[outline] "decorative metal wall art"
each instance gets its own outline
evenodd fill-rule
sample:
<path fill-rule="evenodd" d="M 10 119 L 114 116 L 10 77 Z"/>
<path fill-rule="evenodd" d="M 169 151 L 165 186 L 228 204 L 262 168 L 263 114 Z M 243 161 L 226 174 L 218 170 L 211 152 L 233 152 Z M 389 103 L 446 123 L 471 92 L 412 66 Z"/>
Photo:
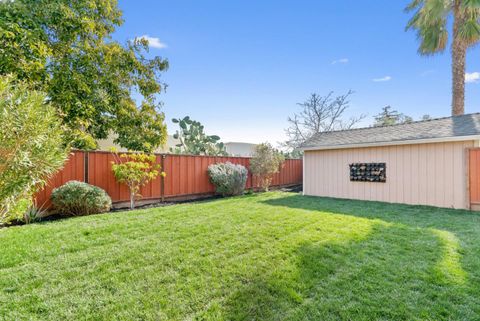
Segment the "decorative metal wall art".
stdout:
<path fill-rule="evenodd" d="M 350 172 L 350 181 L 354 181 L 377 182 L 386 182 L 386 163 L 353 163 L 349 164 Z"/>

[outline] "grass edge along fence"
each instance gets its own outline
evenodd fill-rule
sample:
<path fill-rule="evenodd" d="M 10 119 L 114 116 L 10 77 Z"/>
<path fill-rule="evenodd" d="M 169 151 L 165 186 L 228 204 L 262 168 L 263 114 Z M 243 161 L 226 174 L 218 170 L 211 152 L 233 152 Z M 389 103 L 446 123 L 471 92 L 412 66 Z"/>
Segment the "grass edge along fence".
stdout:
<path fill-rule="evenodd" d="M 210 164 L 229 162 L 243 165 L 249 170 L 250 157 L 181 155 L 173 154 L 155 154 L 157 163 L 161 164 L 161 170 L 166 172 L 166 178 L 159 177 L 145 185 L 141 190 L 141 201 L 186 200 L 215 194 L 215 189 L 208 176 L 207 168 Z M 100 187 L 106 191 L 112 199 L 113 203 L 117 205 L 129 201 L 129 192 L 126 186 L 117 182 L 111 169 L 113 156 L 110 152 L 100 151 L 87 152 L 83 151 L 73 151 L 64 166 L 49 182 L 44 189 L 35 195 L 36 204 L 47 208 L 51 207 L 50 196 L 53 189 L 71 180 L 76 180 L 84 182 Z M 298 185 L 302 184 L 303 166 L 301 159 L 286 159 L 279 173 L 275 174 L 272 184 L 274 187 Z M 260 187 L 259 180 L 249 172 L 246 189 L 256 189 Z"/>

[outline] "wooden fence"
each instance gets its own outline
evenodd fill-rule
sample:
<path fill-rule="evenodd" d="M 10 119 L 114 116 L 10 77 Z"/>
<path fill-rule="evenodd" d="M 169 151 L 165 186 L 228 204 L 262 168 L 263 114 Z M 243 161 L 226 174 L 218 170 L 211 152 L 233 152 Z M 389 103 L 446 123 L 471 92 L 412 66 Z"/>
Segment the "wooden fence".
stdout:
<path fill-rule="evenodd" d="M 152 181 L 141 189 L 142 200 L 185 199 L 214 194 L 214 187 L 211 183 L 207 171 L 208 166 L 216 163 L 229 162 L 242 165 L 249 169 L 250 158 L 242 157 L 221 157 L 163 154 L 156 154 L 157 162 L 162 165 L 162 170 L 166 172 L 166 178 L 160 177 Z M 109 194 L 113 203 L 125 202 L 129 200 L 129 194 L 126 186 L 117 182 L 111 169 L 111 164 L 114 159 L 111 153 L 99 151 L 90 152 L 74 151 L 64 167 L 49 183 L 45 188 L 36 195 L 37 204 L 48 208 L 51 204 L 49 199 L 53 188 L 58 187 L 71 180 L 83 181 L 102 188 Z M 274 176 L 272 186 L 281 186 L 298 185 L 302 183 L 302 160 L 296 159 L 287 159 L 280 172 Z M 258 180 L 249 173 L 246 188 L 259 188 Z"/>
<path fill-rule="evenodd" d="M 469 180 L 468 183 L 469 197 L 470 209 L 475 210 L 480 210 L 480 148 L 470 148 L 467 150 L 468 156 L 468 176 Z"/>

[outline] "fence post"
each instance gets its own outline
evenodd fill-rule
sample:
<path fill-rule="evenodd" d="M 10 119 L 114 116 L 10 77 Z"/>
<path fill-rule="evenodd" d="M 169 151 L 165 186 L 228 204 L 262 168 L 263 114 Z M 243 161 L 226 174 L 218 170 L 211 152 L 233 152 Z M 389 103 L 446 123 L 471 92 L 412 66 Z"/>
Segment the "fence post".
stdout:
<path fill-rule="evenodd" d="M 247 188 L 252 189 L 254 188 L 253 178 L 253 175 L 251 171 L 250 160 L 251 162 L 251 157 L 248 158 L 248 163 L 247 167 L 248 173 L 250 177 L 250 186 Z"/>
<path fill-rule="evenodd" d="M 165 178 L 162 174 L 161 177 L 161 181 L 160 179 L 161 189 L 161 202 L 164 202 L 165 188 Z M 165 172 L 165 159 L 167 155 L 166 154 L 162 154 L 161 157 L 161 171 Z"/>
<path fill-rule="evenodd" d="M 89 153 L 88 151 L 84 151 L 84 181 L 85 183 L 89 183 Z"/>

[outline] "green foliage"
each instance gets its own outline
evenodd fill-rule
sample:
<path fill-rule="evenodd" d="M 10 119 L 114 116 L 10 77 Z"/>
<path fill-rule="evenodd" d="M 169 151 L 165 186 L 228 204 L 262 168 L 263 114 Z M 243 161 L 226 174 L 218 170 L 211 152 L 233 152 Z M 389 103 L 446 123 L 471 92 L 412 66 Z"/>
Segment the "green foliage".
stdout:
<path fill-rule="evenodd" d="M 9 204 L 9 209 L 7 213 L 6 211 L 0 220 L 0 226 L 4 225 L 8 226 L 14 224 L 23 223 L 25 214 L 29 209 L 30 205 L 32 202 L 30 198 L 21 198 Z"/>
<path fill-rule="evenodd" d="M 31 197 L 35 191 L 42 187 L 50 177 L 56 173 L 63 165 L 67 157 L 67 153 L 63 143 L 62 129 L 54 108 L 46 103 L 47 98 L 45 94 L 37 91 L 30 91 L 24 83 L 14 82 L 11 77 L 0 77 L 0 223 L 8 217 L 20 217 L 23 213 L 11 214 L 7 213 L 17 207 L 16 203 L 23 199 Z"/>
<path fill-rule="evenodd" d="M 135 39 L 122 45 L 111 39 L 115 29 L 123 23 L 122 14 L 115 0 L 80 0 L 76 1 L 62 0 L 17 0 L 0 2 L 0 74 L 12 74 L 47 93 L 50 101 L 57 110 L 68 130 L 67 141 L 72 143 L 74 147 L 82 149 L 96 149 L 96 139 L 107 138 L 109 131 L 117 135 L 115 143 L 132 150 L 149 151 L 165 143 L 166 135 L 164 116 L 160 111 L 161 104 L 156 102 L 155 95 L 163 91 L 164 85 L 160 80 L 160 73 L 168 68 L 168 61 L 157 56 L 148 60 L 145 54 L 149 49 L 147 39 Z M 139 108 L 131 97 L 132 92 L 138 93 L 142 101 Z"/>
<path fill-rule="evenodd" d="M 447 26 L 449 16 L 453 13 L 454 18 L 459 29 L 455 36 L 457 37 L 468 46 L 474 45 L 480 38 L 480 26 L 479 22 L 480 14 L 480 6 L 475 1 L 469 0 L 414 0 L 407 6 L 406 11 L 414 11 L 414 15 L 408 23 L 406 28 L 416 30 L 420 42 L 419 53 L 427 55 L 445 50 L 448 43 L 448 38 L 449 34 Z"/>
<path fill-rule="evenodd" d="M 251 195 L 255 193 L 255 192 L 253 188 L 250 188 L 246 190 L 244 194 L 247 195 Z"/>
<path fill-rule="evenodd" d="M 402 114 L 395 110 L 394 109 L 393 111 L 391 106 L 387 106 L 383 107 L 381 112 L 375 116 L 374 115 L 375 121 L 375 122 L 373 126 L 388 126 L 398 124 L 409 123 L 413 122 L 413 121 L 412 117 Z"/>
<path fill-rule="evenodd" d="M 0 222 L 0 226 L 4 225 L 6 226 L 14 224 L 29 224 L 40 221 L 41 218 L 47 216 L 47 211 L 45 208 L 39 207 L 33 202 L 31 198 L 22 198 L 15 203 L 4 217 Z"/>
<path fill-rule="evenodd" d="M 399 124 L 406 124 L 411 123 L 415 120 L 410 116 L 406 115 L 395 110 L 392 110 L 392 106 L 385 106 L 380 113 L 374 116 L 375 121 L 373 126 L 387 126 Z M 432 118 L 430 115 L 426 114 L 419 119 L 421 121 L 431 120 Z"/>
<path fill-rule="evenodd" d="M 413 11 L 414 13 L 407 25 L 407 29 L 411 29 L 415 30 L 420 43 L 418 51 L 421 55 L 431 55 L 445 51 L 449 43 L 451 43 L 452 67 L 452 115 L 464 115 L 465 86 L 465 70 L 467 49 L 477 44 L 480 39 L 480 8 L 478 0 L 412 0 L 405 10 L 409 12 Z"/>
<path fill-rule="evenodd" d="M 265 191 L 268 191 L 269 187 L 271 184 L 274 174 L 279 172 L 283 163 L 285 159 L 283 155 L 275 149 L 268 143 L 263 143 L 256 146 L 254 153 L 250 161 L 250 169 L 253 175 L 257 176 L 260 180 L 260 184 Z"/>
<path fill-rule="evenodd" d="M 111 206 L 111 199 L 107 193 L 101 188 L 83 182 L 75 181 L 70 181 L 58 188 L 56 188 L 52 191 L 51 200 L 56 211 L 65 216 L 79 216 L 106 212 L 110 210 Z"/>
<path fill-rule="evenodd" d="M 210 177 L 211 181 L 216 187 L 216 192 L 224 196 L 235 195 L 241 195 L 244 191 L 248 176 L 248 171 L 244 166 L 240 165 L 233 164 L 229 162 L 223 163 L 213 164 L 208 167 L 208 173 Z"/>
<path fill-rule="evenodd" d="M 375 116 L 374 115 L 375 121 L 374 126 L 387 126 L 396 124 L 400 123 L 400 122 L 402 115 L 398 111 L 394 110 L 393 111 L 391 106 L 387 106 L 383 107 L 381 112 Z"/>
<path fill-rule="evenodd" d="M 26 210 L 24 213 L 23 218 L 23 223 L 28 224 L 34 223 L 39 221 L 44 217 L 48 216 L 48 210 L 42 207 L 38 207 L 36 204 L 32 203 Z"/>
<path fill-rule="evenodd" d="M 228 155 L 225 148 L 224 144 L 220 142 L 220 137 L 216 135 L 206 135 L 204 131 L 204 126 L 198 121 L 191 120 L 189 116 L 187 116 L 182 119 L 172 119 L 173 123 L 178 123 L 180 128 L 174 133 L 174 138 L 179 140 L 180 142 L 175 149 L 170 148 L 172 152 L 179 154 L 203 155 L 220 156 L 224 156 Z"/>
<path fill-rule="evenodd" d="M 147 154 L 142 152 L 125 154 L 126 153 L 119 154 L 114 150 L 112 150 L 115 160 L 112 164 L 112 170 L 118 182 L 126 184 L 130 192 L 130 207 L 132 210 L 135 206 L 135 197 L 140 196 L 140 188 L 152 180 L 156 178 L 159 174 L 164 177 L 167 175 L 163 172 L 159 173 L 160 165 L 156 163 L 156 156 L 153 154 Z"/>
<path fill-rule="evenodd" d="M 303 151 L 298 149 L 294 149 L 290 151 L 285 151 L 281 152 L 285 159 L 301 159 L 303 156 Z"/>
<path fill-rule="evenodd" d="M 131 109 L 124 111 L 127 113 L 118 119 L 117 137 L 114 142 L 130 150 L 137 151 L 151 152 L 156 149 L 159 145 L 163 145 L 166 142 L 167 132 L 166 126 L 164 122 L 164 113 L 159 113 L 151 106 L 153 105 L 144 103 L 140 108 L 140 112 L 132 105 Z"/>

